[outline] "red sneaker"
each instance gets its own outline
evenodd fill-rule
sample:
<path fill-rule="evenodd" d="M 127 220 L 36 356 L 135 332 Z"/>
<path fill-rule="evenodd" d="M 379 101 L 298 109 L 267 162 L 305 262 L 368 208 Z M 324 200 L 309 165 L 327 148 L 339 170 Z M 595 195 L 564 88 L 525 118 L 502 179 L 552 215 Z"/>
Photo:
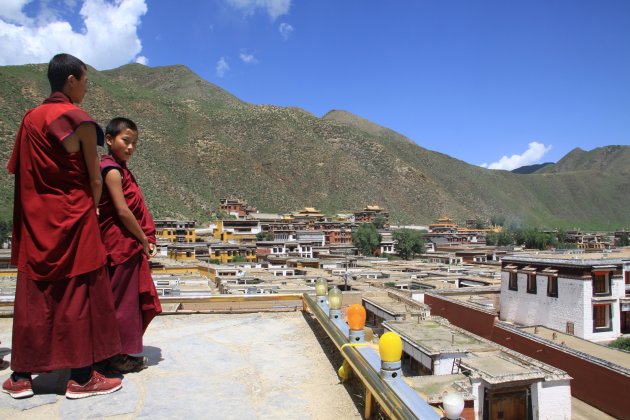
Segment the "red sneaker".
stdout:
<path fill-rule="evenodd" d="M 32 388 L 32 380 L 28 379 L 21 379 L 17 381 L 13 381 L 10 376 L 3 384 L 2 391 L 8 394 L 15 399 L 24 398 L 30 397 L 34 395 Z"/>
<path fill-rule="evenodd" d="M 92 370 L 91 378 L 83 385 L 78 384 L 75 380 L 69 380 L 67 385 L 66 398 L 71 399 L 78 399 L 98 395 L 108 394 L 116 391 L 122 388 L 121 379 L 115 378 L 108 378 L 102 375 L 95 370 Z"/>

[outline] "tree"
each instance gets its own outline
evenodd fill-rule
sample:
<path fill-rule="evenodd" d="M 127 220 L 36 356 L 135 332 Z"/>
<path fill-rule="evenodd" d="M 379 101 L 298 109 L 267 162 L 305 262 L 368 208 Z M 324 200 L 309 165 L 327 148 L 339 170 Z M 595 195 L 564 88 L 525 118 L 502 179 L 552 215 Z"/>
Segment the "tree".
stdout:
<path fill-rule="evenodd" d="M 11 234 L 12 230 L 12 222 L 8 220 L 0 220 L 0 247 L 4 241 L 8 238 L 9 234 Z"/>
<path fill-rule="evenodd" d="M 514 243 L 514 239 L 510 231 L 505 228 L 498 233 L 491 232 L 487 234 L 486 239 L 486 244 L 488 245 L 505 246 L 510 245 Z"/>
<path fill-rule="evenodd" d="M 368 256 L 373 255 L 381 241 L 381 235 L 377 231 L 373 223 L 362 223 L 352 234 L 353 245 L 358 248 L 362 255 Z"/>
<path fill-rule="evenodd" d="M 424 241 L 422 237 L 422 233 L 416 230 L 404 228 L 406 229 L 400 229 L 394 232 L 392 236 L 395 244 L 395 249 L 400 257 L 406 260 L 413 259 L 418 254 L 424 253 L 425 249 L 424 245 Z"/>
<path fill-rule="evenodd" d="M 628 246 L 630 245 L 630 238 L 628 234 L 628 233 L 625 232 L 621 234 L 618 244 L 619 247 L 623 247 Z"/>
<path fill-rule="evenodd" d="M 517 245 L 524 245 L 526 248 L 544 250 L 549 248 L 558 246 L 558 240 L 555 234 L 543 232 L 535 228 L 520 228 L 514 230 L 514 240 Z"/>
<path fill-rule="evenodd" d="M 211 212 L 210 219 L 211 221 L 220 220 L 236 220 L 237 218 L 236 216 L 227 212 L 223 210 L 218 210 L 212 213 Z"/>
<path fill-rule="evenodd" d="M 505 216 L 500 216 L 502 215 L 496 216 L 492 216 L 490 220 L 491 225 L 496 226 L 504 226 L 505 224 L 506 219 Z"/>
<path fill-rule="evenodd" d="M 377 215 L 372 222 L 376 228 L 377 229 L 382 229 L 384 228 L 386 223 L 386 219 L 381 215 Z"/>
<path fill-rule="evenodd" d="M 273 241 L 275 238 L 274 234 L 272 232 L 266 231 L 268 232 L 262 232 L 262 231 L 256 234 L 256 240 L 259 241 Z"/>

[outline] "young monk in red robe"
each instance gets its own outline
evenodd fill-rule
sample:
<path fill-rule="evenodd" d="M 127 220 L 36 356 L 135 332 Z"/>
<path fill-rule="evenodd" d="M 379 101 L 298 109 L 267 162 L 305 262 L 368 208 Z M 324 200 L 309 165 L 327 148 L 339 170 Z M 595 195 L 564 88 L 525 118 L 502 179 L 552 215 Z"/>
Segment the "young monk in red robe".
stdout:
<path fill-rule="evenodd" d="M 142 336 L 153 317 L 161 312 L 160 302 L 150 272 L 148 260 L 156 251 L 155 226 L 134 176 L 127 167 L 127 160 L 131 158 L 136 149 L 138 138 L 138 129 L 134 122 L 125 118 L 115 118 L 107 125 L 105 137 L 110 154 L 102 156 L 100 168 L 106 187 L 103 192 L 99 206 L 101 231 L 107 253 L 110 278 L 116 309 L 116 314 L 122 347 L 122 353 L 108 361 L 108 371 L 122 373 L 138 371 L 146 367 L 147 358 L 130 355 L 141 353 L 143 349 Z"/>
<path fill-rule="evenodd" d="M 9 173 L 15 174 L 15 190 L 12 247 L 12 264 L 17 266 L 18 272 L 14 310 L 11 366 L 14 372 L 3 384 L 2 390 L 16 399 L 33 396 L 31 373 L 71 368 L 71 373 L 65 397 L 72 399 L 113 392 L 121 388 L 121 379 L 106 378 L 91 368 L 94 363 L 108 358 L 120 351 L 120 344 L 107 272 L 105 250 L 100 236 L 96 207 L 101 195 L 102 183 L 96 146 L 103 143 L 103 132 L 96 122 L 75 104 L 82 101 L 87 89 L 87 68 L 82 61 L 68 54 L 58 54 L 49 62 L 48 73 L 52 94 L 41 105 L 27 112 L 19 129 L 8 165 Z"/>

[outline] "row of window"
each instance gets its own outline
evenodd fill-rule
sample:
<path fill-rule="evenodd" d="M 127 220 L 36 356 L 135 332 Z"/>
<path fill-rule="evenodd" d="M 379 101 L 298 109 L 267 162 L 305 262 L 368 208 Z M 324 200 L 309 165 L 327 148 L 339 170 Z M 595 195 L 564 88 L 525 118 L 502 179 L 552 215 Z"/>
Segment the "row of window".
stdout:
<path fill-rule="evenodd" d="M 547 296 L 552 297 L 558 297 L 558 280 L 557 276 L 547 276 Z M 536 274 L 527 274 L 527 285 L 526 289 L 527 293 L 533 294 L 537 294 L 537 287 Z M 518 291 L 518 276 L 517 272 L 509 272 L 509 281 L 508 286 L 509 290 Z"/>
<path fill-rule="evenodd" d="M 593 274 L 593 295 L 603 296 L 611 293 L 609 277 L 604 274 Z M 552 297 L 558 297 L 558 277 L 555 275 L 549 275 L 547 278 L 547 296 Z M 527 279 L 526 292 L 532 294 L 537 294 L 537 277 L 535 273 L 527 273 Z M 509 281 L 508 286 L 509 290 L 518 291 L 518 272 L 509 272 Z"/>

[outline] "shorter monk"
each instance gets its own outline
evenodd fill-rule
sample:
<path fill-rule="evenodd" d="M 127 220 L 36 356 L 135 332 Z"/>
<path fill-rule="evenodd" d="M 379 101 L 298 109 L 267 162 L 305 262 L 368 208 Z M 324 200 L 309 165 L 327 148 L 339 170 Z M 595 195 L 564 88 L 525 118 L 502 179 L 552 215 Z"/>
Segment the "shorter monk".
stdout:
<path fill-rule="evenodd" d="M 135 152 L 138 140 L 138 128 L 134 122 L 125 118 L 115 118 L 107 125 L 105 137 L 109 153 L 101 158 L 100 170 L 105 181 L 105 186 L 99 206 L 100 218 L 100 227 L 108 258 L 108 265 L 122 348 L 122 353 L 108 360 L 107 371 L 114 373 L 135 372 L 144 369 L 147 363 L 146 357 L 131 355 L 143 352 L 143 334 L 153 317 L 161 312 L 160 302 L 151 276 L 148 261 L 156 252 L 155 226 L 140 189 L 133 175 L 127 166 L 127 162 Z"/>

